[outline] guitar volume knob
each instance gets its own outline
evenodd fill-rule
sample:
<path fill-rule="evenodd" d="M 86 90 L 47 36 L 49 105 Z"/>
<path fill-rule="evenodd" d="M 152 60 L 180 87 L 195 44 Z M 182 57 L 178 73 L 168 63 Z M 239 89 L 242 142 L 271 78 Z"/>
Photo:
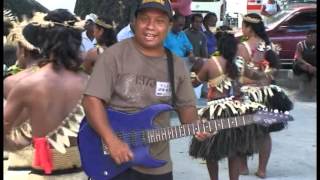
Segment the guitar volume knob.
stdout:
<path fill-rule="evenodd" d="M 108 171 L 104 171 L 104 175 L 107 176 L 108 176 Z"/>

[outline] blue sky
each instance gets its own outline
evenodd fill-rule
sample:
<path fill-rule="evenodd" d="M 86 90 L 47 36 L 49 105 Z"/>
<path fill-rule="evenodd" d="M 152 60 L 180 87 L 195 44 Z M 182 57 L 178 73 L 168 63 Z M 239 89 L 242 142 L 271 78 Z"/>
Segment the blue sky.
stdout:
<path fill-rule="evenodd" d="M 67 9 L 71 12 L 73 13 L 74 12 L 74 8 L 76 1 L 77 0 L 35 0 L 38 2 L 47 8 L 47 9 L 52 10 L 59 8 L 62 8 Z"/>

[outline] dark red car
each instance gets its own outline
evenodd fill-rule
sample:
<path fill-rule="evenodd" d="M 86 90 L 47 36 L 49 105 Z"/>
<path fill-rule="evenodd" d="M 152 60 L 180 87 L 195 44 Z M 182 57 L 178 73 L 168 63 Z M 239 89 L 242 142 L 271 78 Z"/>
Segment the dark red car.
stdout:
<path fill-rule="evenodd" d="M 312 3 L 291 3 L 284 7 L 280 12 L 273 16 L 273 18 L 267 22 L 265 22 L 266 29 L 270 39 L 274 44 L 278 44 L 280 46 L 281 50 L 279 55 L 281 60 L 282 68 L 284 69 L 288 69 L 292 68 L 294 53 L 296 48 L 296 44 L 300 41 L 304 40 L 306 38 L 306 34 L 309 30 L 316 29 L 316 17 L 317 19 L 316 11 L 317 13 L 316 7 L 316 3 Z M 237 33 L 236 36 L 241 36 L 242 33 Z"/>
<path fill-rule="evenodd" d="M 291 3 L 284 9 L 273 17 L 272 21 L 266 23 L 267 32 L 272 42 L 281 46 L 281 50 L 279 55 L 282 62 L 282 68 L 288 68 L 292 67 L 293 60 L 294 54 L 296 48 L 296 44 L 300 41 L 304 40 L 306 37 L 306 33 L 310 30 L 316 29 L 316 17 L 317 19 L 316 11 L 317 13 L 316 7 L 316 3 Z"/>

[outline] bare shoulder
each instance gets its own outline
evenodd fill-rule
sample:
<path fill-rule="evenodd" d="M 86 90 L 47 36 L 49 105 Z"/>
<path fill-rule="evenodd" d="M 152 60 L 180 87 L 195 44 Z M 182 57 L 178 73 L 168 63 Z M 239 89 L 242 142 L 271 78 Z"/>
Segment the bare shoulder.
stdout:
<path fill-rule="evenodd" d="M 243 57 L 244 58 L 246 62 L 250 62 L 250 55 L 248 51 L 246 46 L 242 43 L 239 43 L 237 48 L 237 52 L 236 55 L 239 56 Z"/>
<path fill-rule="evenodd" d="M 12 75 L 4 79 L 3 84 L 4 88 L 3 86 L 4 92 L 4 98 L 6 99 L 9 93 L 16 81 L 16 77 L 13 76 L 15 75 Z"/>
<path fill-rule="evenodd" d="M 33 69 L 26 69 L 16 74 L 9 76 L 8 77 L 4 79 L 3 83 L 4 87 L 4 97 L 7 97 L 8 94 L 17 83 L 23 79 L 34 73 L 32 70 Z"/>
<path fill-rule="evenodd" d="M 11 84 L 13 82 L 7 82 L 12 85 L 11 86 L 11 89 L 8 89 L 9 90 L 7 96 L 8 99 L 13 100 L 17 100 L 21 101 L 26 102 L 29 100 L 31 100 L 37 97 L 31 97 L 33 96 L 32 90 L 36 87 L 34 81 L 30 81 L 29 78 L 24 78 L 24 79 L 19 81 L 15 81 L 15 84 Z M 8 87 L 9 88 L 10 88 L 10 86 Z M 9 79 L 7 80 L 9 81 Z M 10 94 L 9 92 L 10 90 Z"/>
<path fill-rule="evenodd" d="M 208 62 L 207 60 L 206 67 L 206 68 L 210 70 L 212 72 L 219 72 L 218 70 L 220 69 L 218 68 L 224 65 L 224 59 L 221 58 L 221 56 L 212 56 Z"/>
<path fill-rule="evenodd" d="M 238 51 L 246 51 L 246 48 L 244 44 L 242 43 L 238 43 L 237 47 L 238 49 Z"/>

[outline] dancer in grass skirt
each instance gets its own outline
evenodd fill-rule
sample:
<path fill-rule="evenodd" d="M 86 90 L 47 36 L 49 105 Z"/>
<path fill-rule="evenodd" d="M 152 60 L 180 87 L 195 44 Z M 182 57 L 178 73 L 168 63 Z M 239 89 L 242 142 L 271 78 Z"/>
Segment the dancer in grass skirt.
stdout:
<path fill-rule="evenodd" d="M 243 99 L 248 99 L 252 101 L 261 103 L 272 109 L 276 109 L 280 111 L 287 111 L 292 109 L 294 106 L 284 91 L 279 87 L 275 85 L 274 76 L 280 66 L 280 61 L 278 56 L 279 48 L 270 41 L 266 32 L 264 24 L 261 17 L 257 14 L 251 13 L 243 16 L 242 31 L 247 40 L 239 44 L 236 62 L 240 72 L 240 77 L 239 81 L 242 87 L 239 90 L 239 96 Z M 266 167 L 271 151 L 271 145 L 272 147 L 270 132 L 282 130 L 285 126 L 280 123 L 272 125 L 268 128 L 261 128 L 265 131 L 265 135 L 262 140 L 262 144 L 259 151 L 259 166 L 256 175 L 262 178 L 266 177 Z M 246 161 L 244 159 L 241 164 L 241 174 L 248 174 L 249 172 Z"/>
<path fill-rule="evenodd" d="M 38 39 L 39 45 L 39 52 L 44 58 L 38 64 L 37 68 L 29 68 L 15 75 L 7 77 L 8 80 L 17 75 L 30 72 L 19 79 L 12 89 L 7 91 L 8 96 L 4 110 L 4 150 L 12 152 L 13 156 L 9 156 L 9 166 L 10 170 L 7 174 L 8 179 L 18 179 L 47 180 L 72 179 L 83 180 L 88 178 L 82 170 L 77 144 L 76 136 L 79 129 L 79 125 L 84 116 L 84 111 L 81 104 L 83 91 L 86 86 L 89 77 L 80 70 L 81 59 L 79 58 L 81 41 L 81 27 L 77 26 L 77 18 L 65 9 L 58 9 L 49 12 L 48 14 L 36 13 L 29 23 L 23 29 L 29 36 L 24 37 L 26 41 Z M 24 173 L 11 172 L 22 168 L 26 168 Z M 68 36 L 67 40 L 64 36 Z"/>
<path fill-rule="evenodd" d="M 207 82 L 208 86 L 208 97 L 209 102 L 206 108 L 202 109 L 199 113 L 202 119 L 211 120 L 221 117 L 231 117 L 252 112 L 262 105 L 250 101 L 246 102 L 240 101 L 230 97 L 235 91 L 235 87 L 240 74 L 234 60 L 237 50 L 237 42 L 233 34 L 229 32 L 230 28 L 224 26 L 219 28 L 218 29 L 217 36 L 219 53 L 204 61 L 200 61 L 195 63 L 191 70 L 192 74 L 191 75 L 193 86 L 197 86 L 203 82 Z M 231 180 L 235 180 L 239 178 L 239 169 L 240 155 L 250 155 L 258 151 L 259 144 L 258 137 L 263 135 L 263 131 L 259 130 L 256 125 L 246 125 L 248 126 L 222 130 L 212 137 L 202 142 L 199 141 L 193 138 L 190 146 L 189 153 L 192 157 L 199 158 L 206 160 L 209 173 L 211 179 L 218 179 L 218 161 L 224 158 L 228 158 L 229 162 L 229 176 Z"/>

